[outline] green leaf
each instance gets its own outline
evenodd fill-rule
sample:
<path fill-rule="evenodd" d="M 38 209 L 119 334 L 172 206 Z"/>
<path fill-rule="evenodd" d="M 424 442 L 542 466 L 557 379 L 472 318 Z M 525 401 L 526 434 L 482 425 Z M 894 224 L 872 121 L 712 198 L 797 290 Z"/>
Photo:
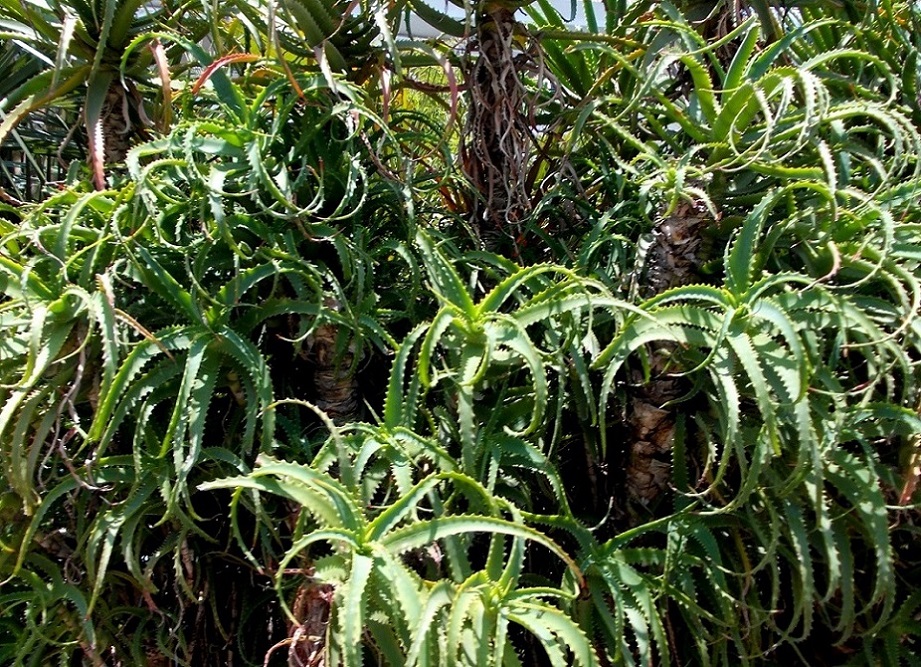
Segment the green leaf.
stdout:
<path fill-rule="evenodd" d="M 599 664 L 593 648 L 582 630 L 565 615 L 558 610 L 547 605 L 520 603 L 516 603 L 507 611 L 509 619 L 524 627 L 537 638 L 544 647 L 554 667 L 568 667 L 572 665 L 590 666 Z M 559 650 L 561 646 L 571 652 L 574 662 L 564 661 Z"/>
<path fill-rule="evenodd" d="M 202 314 L 192 298 L 189 292 L 184 289 L 176 279 L 157 262 L 146 247 L 138 245 L 135 250 L 142 260 L 136 263 L 146 287 L 161 297 L 169 304 L 175 307 L 188 318 L 189 322 L 194 324 L 203 322 Z"/>
<path fill-rule="evenodd" d="M 768 193 L 758 204 L 746 218 L 741 229 L 727 248 L 725 263 L 726 279 L 726 285 L 729 291 L 736 295 L 744 294 L 752 284 L 754 273 L 759 264 L 757 257 L 757 244 L 761 235 L 766 216 L 777 200 L 777 193 Z"/>
<path fill-rule="evenodd" d="M 413 13 L 417 15 L 430 25 L 443 34 L 455 37 L 464 37 L 467 31 L 465 24 L 443 12 L 433 8 L 426 3 L 426 0 L 411 0 L 410 3 Z"/>
<path fill-rule="evenodd" d="M 374 563 L 373 558 L 359 554 L 353 554 L 350 575 L 345 585 L 337 590 L 337 594 L 342 600 L 341 607 L 338 612 L 342 630 L 342 651 L 345 658 L 345 664 L 358 666 L 362 664 L 361 656 L 362 634 L 366 615 L 365 590 L 371 575 Z"/>
<path fill-rule="evenodd" d="M 457 310 L 461 314 L 471 320 L 475 319 L 477 310 L 469 293 L 460 276 L 442 251 L 435 244 L 431 237 L 420 229 L 416 236 L 416 242 L 422 254 L 423 263 L 436 296 L 446 304 Z"/>
<path fill-rule="evenodd" d="M 873 462 L 867 458 L 860 459 L 855 455 L 842 450 L 833 450 L 829 455 L 829 463 L 826 468 L 826 481 L 845 497 L 855 513 L 860 530 L 864 532 L 875 557 L 874 589 L 865 613 L 878 602 L 883 602 L 882 608 L 874 608 L 871 615 L 875 620 L 874 631 L 884 625 L 893 609 L 895 593 L 895 575 L 893 569 L 893 557 L 885 501 L 881 492 Z"/>
<path fill-rule="evenodd" d="M 422 372 L 421 368 L 410 380 L 410 389 L 408 393 L 404 393 L 405 378 L 410 355 L 415 344 L 428 327 L 420 325 L 407 336 L 400 346 L 394 359 L 388 383 L 388 387 L 384 405 L 383 425 L 390 430 L 402 425 L 412 426 L 415 415 L 418 390 L 417 386 Z"/>
<path fill-rule="evenodd" d="M 412 631 L 412 642 L 406 656 L 406 667 L 413 667 L 428 662 L 428 657 L 422 655 L 430 650 L 429 634 L 436 622 L 437 617 L 440 611 L 452 602 L 454 590 L 450 582 L 442 579 L 432 587 L 425 599 L 425 605 Z"/>
<path fill-rule="evenodd" d="M 415 522 L 408 526 L 392 531 L 380 541 L 393 553 L 403 553 L 409 550 L 427 545 L 444 538 L 465 533 L 482 532 L 493 534 L 503 534 L 539 543 L 547 548 L 565 562 L 577 578 L 581 580 L 581 573 L 572 558 L 554 541 L 542 533 L 532 528 L 503 519 L 494 517 L 467 515 L 438 517 L 434 519 Z"/>

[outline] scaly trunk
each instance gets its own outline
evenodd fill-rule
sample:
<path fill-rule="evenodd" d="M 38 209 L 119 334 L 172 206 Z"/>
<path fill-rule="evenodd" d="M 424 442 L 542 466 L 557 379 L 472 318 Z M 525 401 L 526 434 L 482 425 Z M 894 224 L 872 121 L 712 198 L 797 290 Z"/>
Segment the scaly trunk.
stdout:
<path fill-rule="evenodd" d="M 676 428 L 676 414 L 667 404 L 685 394 L 689 387 L 685 379 L 670 375 L 674 345 L 661 343 L 649 345 L 650 367 L 650 380 L 632 391 L 627 417 L 630 440 L 626 473 L 626 487 L 629 498 L 646 504 L 655 501 L 667 487 L 670 480 L 671 454 Z M 695 283 L 699 280 L 699 271 L 703 262 L 703 229 L 714 217 L 701 202 L 681 204 L 672 215 L 661 220 L 654 228 L 652 243 L 647 253 L 641 295 L 649 298 L 672 288 Z"/>
<path fill-rule="evenodd" d="M 316 404 L 336 426 L 360 420 L 362 416 L 361 394 L 355 370 L 356 344 L 351 340 L 344 344 L 340 340 L 340 327 L 333 324 L 324 324 L 317 327 L 309 339 L 309 349 L 307 355 L 313 366 L 313 383 L 316 396 Z M 326 640 L 331 606 L 334 590 L 332 586 L 315 582 L 309 576 L 296 590 L 292 611 L 297 621 L 288 626 L 288 667 L 326 667 Z M 328 298 L 323 306 L 337 312 L 340 308 L 339 302 Z M 301 508 L 293 510 L 290 519 L 291 525 L 296 525 Z M 312 565 L 306 561 L 301 565 L 308 575 L 312 574 Z"/>
<path fill-rule="evenodd" d="M 333 324 L 324 324 L 317 327 L 308 340 L 309 346 L 304 355 L 313 367 L 313 386 L 316 397 L 315 403 L 337 426 L 362 419 L 361 395 L 355 371 L 356 344 L 351 340 L 344 344 L 340 340 L 340 327 Z M 288 624 L 288 644 L 288 667 L 326 667 L 326 642 L 330 611 L 334 590 L 332 586 L 315 582 L 310 576 L 313 572 L 311 563 L 306 559 L 302 564 L 302 570 L 308 575 L 298 588 L 291 606 L 296 622 Z M 292 509 L 289 519 L 292 530 L 301 512 L 300 507 Z M 326 299 L 323 306 L 337 312 L 340 308 L 339 303 L 332 299 Z"/>
<path fill-rule="evenodd" d="M 340 327 L 330 324 L 325 324 L 317 327 L 311 338 L 310 356 L 314 367 L 314 386 L 317 397 L 317 406 L 325 412 L 336 425 L 360 420 L 362 416 L 361 394 L 355 370 L 356 345 L 351 340 L 343 346 L 339 339 L 340 335 Z M 339 304 L 331 300 L 326 303 L 327 307 L 338 310 Z"/>
<path fill-rule="evenodd" d="M 289 626 L 290 644 L 288 654 L 288 667 L 326 667 L 326 642 L 330 611 L 334 590 L 331 585 L 309 582 L 299 587 L 291 610 L 298 622 Z"/>
<path fill-rule="evenodd" d="M 629 499 L 645 504 L 655 501 L 669 485 L 671 477 L 671 456 L 677 425 L 675 410 L 668 404 L 678 399 L 689 390 L 690 384 L 683 378 L 674 376 L 673 355 L 677 346 L 665 343 L 655 343 L 647 346 L 649 357 L 649 381 L 645 382 L 640 372 L 633 376 L 637 387 L 631 392 L 626 419 L 630 437 L 626 473 L 626 489 Z M 640 291 L 641 297 L 650 298 L 669 289 L 699 282 L 700 269 L 703 263 L 703 229 L 714 219 L 702 201 L 681 203 L 671 215 L 660 220 L 654 228 L 652 243 L 647 252 Z M 741 20 L 738 5 L 727 2 L 720 4 L 690 0 L 681 4 L 683 14 L 709 41 L 727 34 L 736 21 Z M 729 61 L 734 53 L 731 43 L 716 55 L 723 60 Z"/>
<path fill-rule="evenodd" d="M 147 139 L 146 125 L 150 124 L 143 111 L 142 102 L 136 89 L 130 83 L 127 89 L 116 76 L 109 85 L 98 117 L 86 118 L 87 125 L 89 158 L 94 184 L 98 191 L 106 188 L 105 166 L 124 162 L 135 139 Z"/>

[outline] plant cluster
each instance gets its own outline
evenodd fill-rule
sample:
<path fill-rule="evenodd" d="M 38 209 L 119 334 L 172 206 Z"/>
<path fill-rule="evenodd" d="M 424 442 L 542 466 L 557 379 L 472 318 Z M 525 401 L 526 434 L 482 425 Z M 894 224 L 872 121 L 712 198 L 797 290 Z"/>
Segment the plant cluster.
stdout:
<path fill-rule="evenodd" d="M 921 473 L 921 11 L 914 2 L 585 2 L 578 32 L 548 3 L 479 2 L 462 23 L 422 0 L 385 4 L 300 0 L 203 8 L 106 0 L 71 3 L 0 0 L 3 36 L 0 137 L 30 150 L 54 113 L 86 156 L 38 202 L 0 201 L 0 663 L 18 665 L 554 665 L 918 664 L 921 624 L 918 481 Z M 454 37 L 424 42 L 398 36 L 408 12 Z"/>

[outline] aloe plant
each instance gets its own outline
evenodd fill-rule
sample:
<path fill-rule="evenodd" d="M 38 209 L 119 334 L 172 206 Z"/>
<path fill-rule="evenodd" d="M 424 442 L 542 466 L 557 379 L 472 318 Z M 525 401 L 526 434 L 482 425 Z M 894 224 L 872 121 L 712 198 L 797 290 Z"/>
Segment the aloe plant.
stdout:
<path fill-rule="evenodd" d="M 133 149 L 127 160 L 128 181 L 119 189 L 96 192 L 78 184 L 29 209 L 21 225 L 3 224 L 3 247 L 3 453 L 6 506 L 21 514 L 5 538 L 3 577 L 12 588 L 9 607 L 33 619 L 59 612 L 81 638 L 59 646 L 45 641 L 34 624 L 22 627 L 10 643 L 11 659 L 43 661 L 56 654 L 94 660 L 106 650 L 140 664 L 142 653 L 186 661 L 210 659 L 218 647 L 169 639 L 166 619 L 182 618 L 183 610 L 215 586 L 210 568 L 192 569 L 192 560 L 208 550 L 224 529 L 207 523 L 202 510 L 217 501 L 194 491 L 202 477 L 248 471 L 260 449 L 272 450 L 282 441 L 294 451 L 302 446 L 298 411 L 281 409 L 276 433 L 275 391 L 297 385 L 305 339 L 326 321 L 356 325 L 355 338 L 389 344 L 383 327 L 358 325 L 375 303 L 359 249 L 340 242 L 329 225 L 350 218 L 366 200 L 383 216 L 387 190 L 370 187 L 349 151 L 348 107 L 337 106 L 323 76 L 302 78 L 295 100 L 307 90 L 319 106 L 281 105 L 278 116 L 259 99 L 247 107 L 238 87 L 221 72 L 211 73 L 216 102 L 205 117 L 176 124 L 171 134 Z M 83 584 L 52 601 L 39 597 L 41 573 L 58 576 L 66 560 L 87 572 Z M 272 164 L 294 133 L 306 155 L 322 154 L 324 172 L 292 166 L 288 182 Z M 203 633 L 239 618 L 261 593 L 237 589 L 237 606 L 196 617 Z M 113 612 L 106 593 L 115 581 L 133 603 L 131 611 Z M 146 641 L 117 635 L 117 612 L 139 633 L 151 628 Z M 324 305 L 331 296 L 350 304 L 348 313 L 327 313 Z M 34 247 L 53 248 L 41 266 L 29 267 Z M 342 130 L 342 143 L 330 146 L 318 129 Z M 279 377 L 269 360 L 285 357 L 295 365 Z M 48 557 L 55 538 L 64 540 L 63 556 Z M 47 472 L 41 463 L 46 456 L 63 462 Z M 47 526 L 61 521 L 66 523 L 64 539 Z M 223 431 L 218 414 L 225 414 L 232 426 Z M 260 345 L 267 334 L 275 348 Z M 278 93 L 277 81 L 264 94 Z"/>
<path fill-rule="evenodd" d="M 392 31 L 405 7 L 463 38 L 466 26 L 419 2 L 380 7 L 305 2 L 227 7 L 205 42 L 161 31 L 139 32 L 101 72 L 163 78 L 148 43 L 189 54 L 169 73 L 172 119 L 128 151 L 122 172 L 101 190 L 77 170 L 43 201 L 0 204 L 0 661 L 4 664 L 677 665 L 914 663 L 918 640 L 919 323 L 921 242 L 917 6 L 883 1 L 801 4 L 786 12 L 762 2 L 718 3 L 616 2 L 585 6 L 582 32 L 546 3 L 530 3 L 527 20 L 510 5 L 486 5 L 466 63 L 450 42 L 407 41 Z M 5 25 L 23 45 L 43 43 L 11 18 Z M 75 65 L 78 23 L 62 58 Z M 507 99 L 488 87 L 498 80 L 515 84 Z M 27 117 L 14 130 L 31 146 Z"/>
<path fill-rule="evenodd" d="M 391 661 L 403 661 L 407 664 L 459 661 L 464 664 L 483 664 L 484 658 L 501 664 L 514 655 L 506 645 L 507 621 L 512 620 L 531 630 L 561 656 L 570 649 L 581 664 L 597 664 L 587 639 L 572 622 L 540 597 L 561 595 L 552 589 L 515 591 L 525 540 L 532 540 L 550 549 L 578 573 L 575 564 L 563 550 L 541 533 L 499 516 L 500 510 L 512 511 L 470 478 L 456 473 L 441 473 L 425 478 L 379 515 L 370 518 L 352 499 L 358 488 L 348 488 L 311 467 L 264 460 L 250 476 L 210 483 L 203 488 L 235 488 L 235 500 L 247 489 L 284 495 L 299 504 L 315 522 L 315 527 L 296 539 L 279 564 L 276 586 L 280 593 L 286 567 L 307 549 L 328 542 L 338 545 L 333 555 L 321 558 L 313 568 L 315 584 L 333 587 L 329 623 L 333 628 L 328 652 L 330 663 L 360 664 L 363 628 L 369 627 L 374 649 Z M 440 540 L 453 540 L 473 532 L 493 533 L 493 553 L 501 559 L 503 548 L 501 534 L 513 537 L 513 556 L 498 575 L 496 556 L 486 571 L 471 575 L 454 590 L 450 586 L 432 587 L 428 595 L 423 581 L 398 557 L 404 552 Z M 418 505 L 445 483 L 465 490 L 490 513 L 484 515 L 447 513 L 422 521 Z M 450 603 L 449 622 L 441 654 L 427 635 L 445 631 L 436 620 Z M 507 617 L 491 628 L 482 621 L 501 612 Z M 450 566 L 461 573 L 471 568 L 461 552 L 461 561 Z M 477 609 L 470 604 L 477 596 L 493 609 Z M 548 633 L 564 644 L 548 640 Z M 564 643 L 578 636 L 577 644 Z M 296 643 L 292 643 L 291 654 L 296 653 Z"/>
<path fill-rule="evenodd" d="M 0 128 L 0 141 L 4 140 L 15 126 L 37 110 L 51 108 L 73 94 L 82 97 L 80 109 L 86 134 L 87 155 L 96 188 L 100 190 L 106 187 L 105 164 L 123 161 L 133 141 L 145 137 L 151 123 L 145 111 L 139 86 L 144 84 L 157 54 L 155 50 L 134 50 L 128 62 L 122 62 L 131 42 L 139 35 L 157 28 L 167 15 L 181 21 L 177 8 L 162 4 L 156 9 L 143 7 L 141 2 L 111 0 L 103 3 L 75 3 L 7 2 L 2 8 L 6 38 L 11 40 L 26 57 L 35 54 L 42 71 L 27 81 L 4 92 L 1 102 L 5 118 Z M 159 56 L 163 68 L 168 68 L 162 49 Z"/>

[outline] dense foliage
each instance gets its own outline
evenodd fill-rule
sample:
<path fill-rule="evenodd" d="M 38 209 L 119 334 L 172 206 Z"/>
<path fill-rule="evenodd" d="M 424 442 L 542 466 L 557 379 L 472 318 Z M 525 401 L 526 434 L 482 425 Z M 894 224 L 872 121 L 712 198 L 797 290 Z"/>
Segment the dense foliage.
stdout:
<path fill-rule="evenodd" d="M 615 0 L 582 6 L 578 31 L 548 3 L 481 3 L 461 21 L 424 2 L 352 5 L 336 0 L 244 1 L 213 7 L 106 0 L 72 3 L 0 0 L 0 137 L 5 155 L 0 207 L 0 663 L 20 665 L 557 665 L 918 664 L 921 641 L 921 533 L 917 484 L 921 468 L 921 6 L 906 0 L 665 2 Z M 78 149 L 65 182 L 48 181 L 38 201 L 21 188 L 19 165 L 59 150 L 62 160 Z M 407 12 L 451 36 L 428 41 L 399 36 Z"/>

